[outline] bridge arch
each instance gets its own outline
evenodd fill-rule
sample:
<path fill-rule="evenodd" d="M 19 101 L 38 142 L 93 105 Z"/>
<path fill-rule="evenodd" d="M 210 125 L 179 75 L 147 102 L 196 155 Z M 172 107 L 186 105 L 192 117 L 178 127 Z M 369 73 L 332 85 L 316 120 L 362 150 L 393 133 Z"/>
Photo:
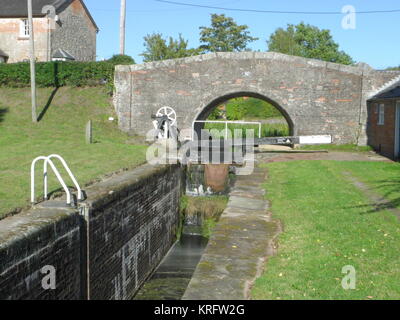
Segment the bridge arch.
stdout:
<path fill-rule="evenodd" d="M 252 91 L 237 91 L 222 95 L 205 104 L 201 109 L 195 116 L 193 120 L 192 127 L 196 131 L 204 127 L 204 124 L 200 124 L 197 127 L 194 125 L 196 120 L 206 120 L 214 109 L 223 103 L 231 99 L 243 97 L 250 97 L 262 100 L 267 102 L 276 108 L 282 115 L 285 119 L 288 125 L 289 129 L 289 134 L 294 136 L 295 132 L 295 124 L 294 122 L 286 110 L 278 103 L 274 100 L 265 95 Z"/>

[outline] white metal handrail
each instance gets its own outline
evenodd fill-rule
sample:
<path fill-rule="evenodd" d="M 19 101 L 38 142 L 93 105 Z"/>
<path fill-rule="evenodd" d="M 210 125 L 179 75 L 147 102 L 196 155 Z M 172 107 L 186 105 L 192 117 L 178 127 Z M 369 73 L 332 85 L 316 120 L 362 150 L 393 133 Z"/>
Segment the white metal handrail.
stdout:
<path fill-rule="evenodd" d="M 65 170 L 66 170 L 74 184 L 76 189 L 77 189 L 78 194 L 77 198 L 78 200 L 82 200 L 83 198 L 82 191 L 76 179 L 68 166 L 66 162 L 61 156 L 56 154 L 51 154 L 53 155 L 47 156 L 48 160 L 44 162 L 44 172 L 46 172 L 44 176 L 44 191 L 47 198 L 47 179 L 48 181 L 47 173 L 47 163 L 52 160 L 50 159 L 52 158 L 56 158 L 60 160 L 60 161 L 63 165 Z"/>
<path fill-rule="evenodd" d="M 33 160 L 31 166 L 31 203 L 35 203 L 35 169 L 36 163 L 40 160 L 44 161 L 43 171 L 44 183 L 44 199 L 46 200 L 48 199 L 47 180 L 48 177 L 47 172 L 48 163 L 49 164 L 67 195 L 67 204 L 70 205 L 71 203 L 71 194 L 61 175 L 51 159 L 51 158 L 55 158 L 59 159 L 68 173 L 70 177 L 78 191 L 78 200 L 82 200 L 82 191 L 80 187 L 68 166 L 65 161 L 61 156 L 53 154 L 47 157 L 43 156 L 40 156 Z"/>
<path fill-rule="evenodd" d="M 226 121 L 210 120 L 196 120 L 193 122 L 192 135 L 192 140 L 191 138 L 192 142 L 194 138 L 194 131 L 195 123 L 224 123 L 225 125 L 225 139 L 229 138 L 228 137 L 228 124 L 243 124 L 243 125 L 247 124 L 258 125 L 259 128 L 258 133 L 259 138 L 261 138 L 262 124 L 261 122 L 240 121 L 230 121 L 224 120 Z"/>

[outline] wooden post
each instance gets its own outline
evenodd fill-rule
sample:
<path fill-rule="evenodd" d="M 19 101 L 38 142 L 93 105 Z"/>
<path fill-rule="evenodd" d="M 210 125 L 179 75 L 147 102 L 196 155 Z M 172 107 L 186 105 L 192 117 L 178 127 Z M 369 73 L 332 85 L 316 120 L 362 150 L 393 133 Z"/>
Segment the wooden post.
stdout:
<path fill-rule="evenodd" d="M 35 65 L 35 60 L 34 37 L 33 23 L 32 6 L 32 0 L 27 0 L 28 12 L 28 18 L 30 41 L 30 65 L 31 85 L 31 89 L 32 111 L 32 120 L 35 124 L 37 122 L 36 101 L 36 88 Z"/>
<path fill-rule="evenodd" d="M 86 142 L 87 144 L 91 144 L 93 142 L 92 139 L 92 122 L 90 119 L 86 125 L 86 133 L 85 138 L 86 136 Z"/>
<path fill-rule="evenodd" d="M 126 26 L 125 28 L 126 22 L 126 0 L 121 0 L 121 4 L 120 21 L 120 54 L 123 55 L 125 54 L 125 32 Z"/>

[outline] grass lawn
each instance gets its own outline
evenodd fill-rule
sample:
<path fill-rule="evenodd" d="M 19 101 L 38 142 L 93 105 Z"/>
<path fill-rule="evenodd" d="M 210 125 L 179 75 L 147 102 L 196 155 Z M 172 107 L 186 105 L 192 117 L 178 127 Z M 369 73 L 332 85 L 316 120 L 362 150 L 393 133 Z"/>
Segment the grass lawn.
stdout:
<path fill-rule="evenodd" d="M 30 190 L 30 166 L 33 159 L 41 155 L 59 154 L 64 157 L 78 181 L 82 186 L 106 174 L 114 172 L 122 168 L 131 168 L 145 161 L 145 146 L 139 144 L 127 135 L 118 130 L 116 120 L 110 122 L 108 118 L 112 116 L 116 119 L 110 98 L 102 87 L 84 88 L 70 88 L 64 87 L 57 91 L 51 104 L 41 121 L 35 124 L 31 120 L 30 92 L 29 88 L 8 89 L 0 87 L 0 218 L 17 207 L 24 207 L 29 204 Z M 43 110 L 53 90 L 48 88 L 38 90 L 38 114 Z M 87 145 L 85 141 L 85 124 L 92 119 L 94 144 Z M 41 195 L 43 191 L 42 182 L 38 177 L 43 165 L 38 165 L 37 184 L 37 194 Z M 53 174 L 50 174 L 49 185 L 49 192 L 60 187 L 55 181 Z M 67 184 L 72 185 L 71 181 L 66 179 Z"/>
<path fill-rule="evenodd" d="M 400 223 L 393 213 L 385 210 L 373 211 L 368 198 L 357 188 L 347 180 L 344 171 L 349 172 L 383 194 L 389 192 L 388 199 L 400 197 L 399 184 L 400 164 L 394 163 L 314 161 L 295 161 L 291 162 L 266 164 L 269 170 L 269 178 L 265 185 L 267 192 L 267 198 L 271 201 L 273 217 L 282 220 L 284 230 L 278 240 L 278 253 L 268 261 L 264 273 L 257 279 L 252 291 L 252 299 L 400 299 Z M 352 265 L 356 271 L 356 289 L 344 290 L 341 284 L 343 276 L 342 267 Z M 392 184 L 388 184 L 387 180 L 397 182 L 397 188 Z"/>

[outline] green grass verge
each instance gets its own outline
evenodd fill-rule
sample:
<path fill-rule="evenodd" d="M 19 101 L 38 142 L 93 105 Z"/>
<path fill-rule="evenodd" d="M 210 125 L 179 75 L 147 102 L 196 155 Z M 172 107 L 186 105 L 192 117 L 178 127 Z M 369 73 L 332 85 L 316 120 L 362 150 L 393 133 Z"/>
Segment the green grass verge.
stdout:
<path fill-rule="evenodd" d="M 30 196 L 30 166 L 33 159 L 41 155 L 59 154 L 64 157 L 80 184 L 84 185 L 106 174 L 114 172 L 122 168 L 132 168 L 145 161 L 145 147 L 118 130 L 116 120 L 112 122 L 107 119 L 111 116 L 116 117 L 109 97 L 103 87 L 81 88 L 62 87 L 57 91 L 51 104 L 41 121 L 35 124 L 31 121 L 30 92 L 29 88 L 8 89 L 0 87 L 0 218 L 17 207 L 24 207 L 29 204 L 28 200 Z M 44 108 L 53 90 L 50 88 L 38 89 L 38 114 Z M 87 145 L 85 141 L 85 126 L 88 120 L 92 120 L 94 144 Z M 52 174 L 50 174 L 49 191 L 60 188 Z M 36 192 L 39 196 L 43 193 L 42 181 L 38 180 Z M 37 166 L 37 178 L 42 169 Z M 73 185 L 68 178 L 67 184 Z"/>
<path fill-rule="evenodd" d="M 289 125 L 280 123 L 276 123 L 274 124 L 262 124 L 261 129 L 261 137 L 270 137 L 289 136 Z M 245 137 L 246 135 L 246 130 L 253 129 L 254 131 L 254 137 L 258 137 L 259 131 L 259 125 L 242 124 L 244 125 L 238 124 L 228 124 L 228 128 L 233 136 L 235 134 L 233 130 L 242 130 L 242 136 Z M 210 130 L 215 129 L 219 131 L 219 137 L 225 137 L 225 123 L 206 123 L 204 128 Z M 211 132 L 211 134 L 216 135 Z"/>
<path fill-rule="evenodd" d="M 322 145 L 305 145 L 300 147 L 299 150 L 326 150 L 331 151 L 352 152 L 368 152 L 374 150 L 369 146 L 358 146 L 354 144 L 345 144 L 341 145 L 329 144 L 324 144 Z"/>
<path fill-rule="evenodd" d="M 370 172 L 365 180 L 376 179 L 382 173 L 385 179 L 396 179 L 400 172 L 400 165 L 391 163 L 341 162 L 325 161 L 297 161 L 291 162 L 266 164 L 269 170 L 269 178 L 264 187 L 268 190 L 267 198 L 271 201 L 273 217 L 281 220 L 285 230 L 278 238 L 278 254 L 269 259 L 264 273 L 256 282 L 252 290 L 252 299 L 400 299 L 400 267 L 399 263 L 400 241 L 400 222 L 389 210 L 373 211 L 368 198 L 357 188 L 347 180 L 342 171 L 348 171 L 360 176 L 365 173 Z M 342 268 L 348 265 L 354 266 L 356 273 L 356 290 L 344 290 L 341 284 L 343 277 Z"/>

